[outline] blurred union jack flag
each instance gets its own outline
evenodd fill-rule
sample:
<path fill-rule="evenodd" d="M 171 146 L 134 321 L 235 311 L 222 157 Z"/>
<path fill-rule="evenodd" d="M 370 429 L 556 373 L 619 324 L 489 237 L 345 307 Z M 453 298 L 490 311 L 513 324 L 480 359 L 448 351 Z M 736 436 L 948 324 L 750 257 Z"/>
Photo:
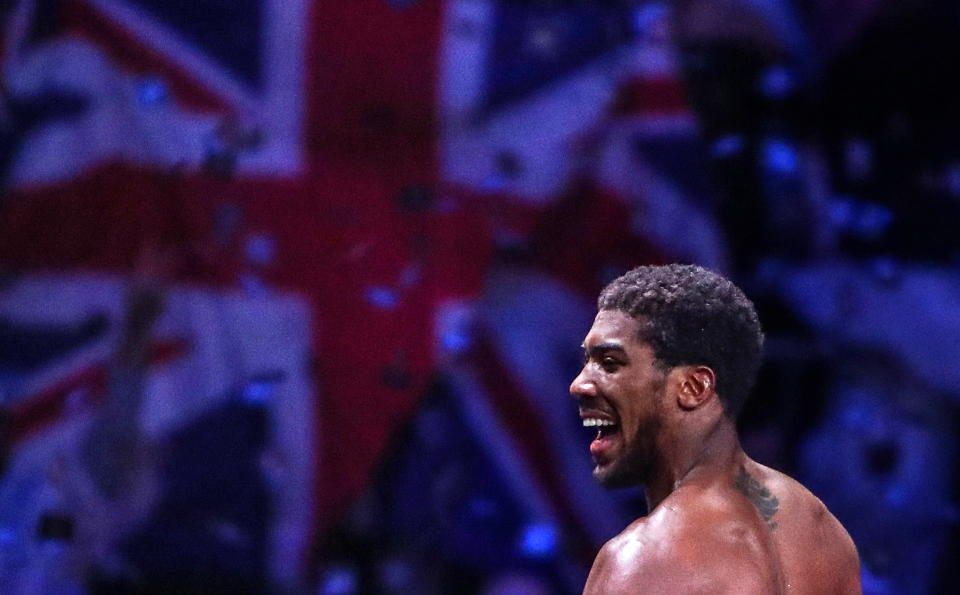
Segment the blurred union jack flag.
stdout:
<path fill-rule="evenodd" d="M 717 236 L 703 199 L 658 156 L 685 153 L 696 129 L 662 33 L 663 13 L 637 15 L 629 3 L 572 3 L 568 10 L 547 9 L 531 3 L 458 0 L 315 2 L 308 0 L 204 0 L 187 3 L 158 0 L 19 0 L 1 7 L 0 185 L 0 266 L 21 276 L 93 274 L 110 280 L 129 271 L 144 238 L 180 246 L 186 255 L 175 285 L 259 300 L 294 300 L 308 338 L 302 367 L 315 383 L 297 386 L 312 397 L 310 453 L 298 481 L 310 486 L 312 534 L 320 537 L 365 487 L 392 437 L 408 421 L 438 364 L 463 345 L 453 326 L 478 300 L 495 245 L 528 244 L 537 254 L 542 293 L 571 312 L 570 323 L 551 335 L 575 350 L 589 294 L 606 271 L 665 256 L 722 265 Z M 504 309 L 489 316 L 491 344 L 480 341 L 476 365 L 459 386 L 475 412 L 476 432 L 537 514 L 566 519 L 584 548 L 595 547 L 617 522 L 591 519 L 592 486 L 579 450 L 535 437 L 569 436 L 569 419 L 547 411 L 566 387 L 566 366 L 541 386 L 502 363 L 509 345 L 495 342 L 511 318 Z M 494 390 L 489 381 L 501 377 L 523 398 Z M 188 346 L 210 328 L 184 325 Z M 198 381 L 219 368 L 208 358 L 193 377 Z M 525 411 L 530 422 L 521 428 L 510 416 Z M 671 233 L 682 222 L 696 233 Z M 239 331 L 223 344 L 243 342 Z M 309 555 L 293 553 L 295 567 Z M 648 32 L 638 38 L 635 20 Z"/>
<path fill-rule="evenodd" d="M 228 303 L 237 292 L 254 302 L 304 303 L 300 326 L 308 339 L 297 373 L 285 373 L 281 388 L 306 373 L 319 382 L 296 382 L 292 395 L 308 395 L 311 408 L 282 433 L 296 436 L 300 422 L 311 423 L 312 438 L 303 442 L 295 461 L 307 463 L 286 484 L 306 488 L 311 506 L 298 505 L 308 518 L 289 521 L 281 579 L 302 573 L 311 542 L 349 506 L 368 481 L 391 436 L 411 414 L 434 369 L 434 313 L 441 305 L 477 294 L 486 256 L 482 221 L 464 208 L 435 208 L 437 59 L 444 4 L 437 2 L 390 2 L 316 3 L 305 0 L 173 3 L 147 0 L 19 0 L 0 7 L 0 185 L 0 268 L 14 276 L 5 293 L 51 275 L 68 287 L 76 275 L 93 275 L 98 283 L 110 283 L 129 272 L 144 242 L 177 245 L 184 255 L 173 285 L 179 291 L 202 286 Z M 7 302 L 8 316 L 31 312 L 29 324 L 79 324 L 100 292 L 75 293 L 77 321 L 41 321 L 55 313 Z M 187 345 L 215 329 L 228 328 L 225 356 L 250 338 L 232 323 L 183 327 Z M 232 359 L 196 358 L 193 350 L 187 359 L 203 362 L 190 377 L 200 385 Z M 284 351 L 267 342 L 254 351 L 264 356 Z M 22 402 L 46 393 L 41 389 L 14 395 Z"/>

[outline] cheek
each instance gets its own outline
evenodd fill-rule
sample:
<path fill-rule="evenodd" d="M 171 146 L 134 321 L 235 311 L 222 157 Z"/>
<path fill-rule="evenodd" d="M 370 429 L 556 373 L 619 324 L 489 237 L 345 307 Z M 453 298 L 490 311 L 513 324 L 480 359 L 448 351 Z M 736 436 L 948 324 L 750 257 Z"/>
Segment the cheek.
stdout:
<path fill-rule="evenodd" d="M 624 428 L 632 434 L 645 431 L 657 423 L 662 406 L 664 384 L 655 380 L 645 379 L 642 389 L 632 394 L 630 400 L 624 404 L 624 415 L 622 421 Z"/>

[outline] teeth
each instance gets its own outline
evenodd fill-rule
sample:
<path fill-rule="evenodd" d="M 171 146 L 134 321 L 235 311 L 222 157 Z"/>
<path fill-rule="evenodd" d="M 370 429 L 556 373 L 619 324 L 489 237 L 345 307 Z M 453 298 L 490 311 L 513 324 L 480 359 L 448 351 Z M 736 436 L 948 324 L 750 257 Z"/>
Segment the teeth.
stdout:
<path fill-rule="evenodd" d="M 615 426 L 616 424 L 612 421 L 596 418 L 587 418 L 582 420 L 582 422 L 584 427 L 605 426 Z"/>

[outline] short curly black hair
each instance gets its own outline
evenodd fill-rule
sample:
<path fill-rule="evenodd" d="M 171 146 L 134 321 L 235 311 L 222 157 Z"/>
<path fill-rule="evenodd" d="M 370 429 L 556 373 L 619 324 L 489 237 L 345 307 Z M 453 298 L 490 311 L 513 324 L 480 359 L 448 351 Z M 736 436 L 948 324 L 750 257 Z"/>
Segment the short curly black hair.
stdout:
<path fill-rule="evenodd" d="M 671 264 L 662 266 L 641 266 L 629 271 L 606 286 L 598 298 L 598 310 L 619 310 L 642 322 L 639 339 L 651 346 L 658 364 L 666 369 L 682 365 L 707 365 L 716 373 L 717 391 L 727 415 L 736 418 L 755 383 L 762 356 L 764 337 L 754 305 L 732 282 L 718 274 L 696 265 Z"/>

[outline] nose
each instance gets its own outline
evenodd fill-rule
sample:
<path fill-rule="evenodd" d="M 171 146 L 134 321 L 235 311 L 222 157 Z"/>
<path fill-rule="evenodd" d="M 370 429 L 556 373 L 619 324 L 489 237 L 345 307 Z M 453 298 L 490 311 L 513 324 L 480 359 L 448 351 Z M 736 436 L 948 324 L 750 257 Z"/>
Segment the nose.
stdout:
<path fill-rule="evenodd" d="M 594 396 L 596 393 L 596 387 L 593 381 L 588 376 L 587 366 L 584 366 L 579 373 L 573 380 L 569 388 L 569 391 L 572 396 L 578 398 L 584 398 Z"/>

